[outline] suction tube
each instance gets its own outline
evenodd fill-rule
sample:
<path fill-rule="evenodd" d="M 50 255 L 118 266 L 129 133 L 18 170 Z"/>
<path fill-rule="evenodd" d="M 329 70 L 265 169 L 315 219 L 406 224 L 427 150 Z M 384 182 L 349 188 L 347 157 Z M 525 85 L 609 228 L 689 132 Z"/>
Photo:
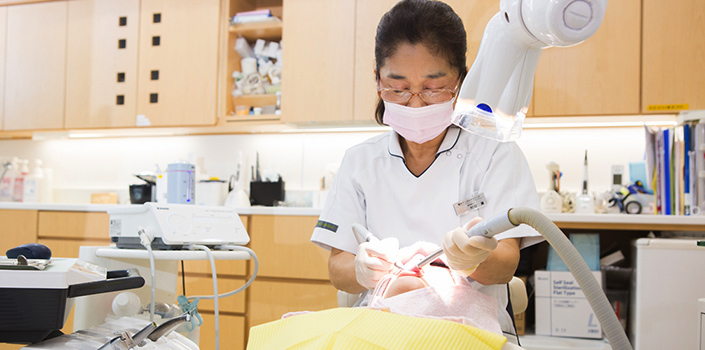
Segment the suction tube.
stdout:
<path fill-rule="evenodd" d="M 522 207 L 509 209 L 508 216 L 513 225 L 525 224 L 532 227 L 541 233 L 565 263 L 575 278 L 582 290 L 596 315 L 612 348 L 616 350 L 632 350 L 632 347 L 606 296 L 584 260 L 562 231 L 549 219 L 541 212 L 531 208 Z"/>

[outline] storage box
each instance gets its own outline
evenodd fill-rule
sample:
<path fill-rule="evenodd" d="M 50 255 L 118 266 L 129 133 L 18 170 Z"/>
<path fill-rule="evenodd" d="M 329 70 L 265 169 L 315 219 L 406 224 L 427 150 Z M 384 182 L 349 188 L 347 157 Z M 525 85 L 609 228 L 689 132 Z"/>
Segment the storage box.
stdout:
<path fill-rule="evenodd" d="M 574 277 L 569 271 L 535 271 L 535 288 L 536 327 L 535 331 L 537 335 L 585 338 L 602 338 L 602 330 L 597 318 Z M 602 275 L 600 271 L 592 271 L 598 282 L 602 287 Z"/>

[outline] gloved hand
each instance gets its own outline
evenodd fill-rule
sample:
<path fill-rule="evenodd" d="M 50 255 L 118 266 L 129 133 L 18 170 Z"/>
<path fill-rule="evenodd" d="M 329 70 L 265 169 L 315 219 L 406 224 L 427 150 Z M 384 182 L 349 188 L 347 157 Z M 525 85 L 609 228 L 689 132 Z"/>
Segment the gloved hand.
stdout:
<path fill-rule="evenodd" d="M 417 255 L 421 255 L 424 257 L 436 251 L 440 248 L 437 244 L 432 243 L 423 241 L 419 241 L 407 247 L 401 248 L 397 256 L 397 261 L 404 265 L 410 261 L 413 257 Z"/>
<path fill-rule="evenodd" d="M 444 236 L 443 243 L 443 249 L 450 267 L 460 274 L 466 277 L 473 273 L 479 264 L 483 262 L 488 256 L 497 246 L 497 241 L 494 237 L 490 238 L 479 236 L 467 237 L 466 230 L 483 220 L 480 218 L 475 218 L 466 224 L 463 228 L 459 227 L 449 232 Z"/>
<path fill-rule="evenodd" d="M 358 246 L 357 254 L 354 260 L 356 279 L 359 284 L 368 289 L 373 289 L 381 278 L 390 272 L 393 266 L 398 251 L 399 243 L 396 238 L 387 238 L 380 240 L 374 237 L 368 242 L 363 243 Z"/>

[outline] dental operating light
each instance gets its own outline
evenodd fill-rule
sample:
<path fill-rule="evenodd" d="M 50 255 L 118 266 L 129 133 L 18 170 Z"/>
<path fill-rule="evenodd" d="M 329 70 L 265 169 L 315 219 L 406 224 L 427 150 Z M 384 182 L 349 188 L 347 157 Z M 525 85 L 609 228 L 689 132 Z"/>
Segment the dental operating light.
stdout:
<path fill-rule="evenodd" d="M 551 47 L 566 47 L 579 44 L 594 34 L 602 23 L 608 0 L 501 0 L 499 12 L 490 20 L 485 29 L 476 59 L 462 84 L 451 121 L 466 131 L 503 142 L 516 140 L 520 136 L 524 119 L 531 99 L 534 76 L 542 50 Z"/>

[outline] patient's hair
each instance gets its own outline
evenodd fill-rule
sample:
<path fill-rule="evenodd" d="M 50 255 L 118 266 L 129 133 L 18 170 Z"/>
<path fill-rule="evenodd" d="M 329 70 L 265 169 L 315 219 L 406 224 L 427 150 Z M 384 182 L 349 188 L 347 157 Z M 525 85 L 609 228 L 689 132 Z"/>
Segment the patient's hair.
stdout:
<path fill-rule="evenodd" d="M 393 55 L 401 44 L 422 44 L 432 52 L 446 59 L 452 67 L 456 67 L 462 80 L 467 71 L 466 60 L 467 42 L 465 29 L 461 19 L 450 6 L 440 1 L 422 0 L 402 0 L 383 16 L 377 28 L 375 47 L 375 55 L 377 78 L 378 80 L 380 69 L 385 63 L 386 59 Z M 375 118 L 379 124 L 383 124 L 384 105 L 382 100 L 378 99 Z"/>

